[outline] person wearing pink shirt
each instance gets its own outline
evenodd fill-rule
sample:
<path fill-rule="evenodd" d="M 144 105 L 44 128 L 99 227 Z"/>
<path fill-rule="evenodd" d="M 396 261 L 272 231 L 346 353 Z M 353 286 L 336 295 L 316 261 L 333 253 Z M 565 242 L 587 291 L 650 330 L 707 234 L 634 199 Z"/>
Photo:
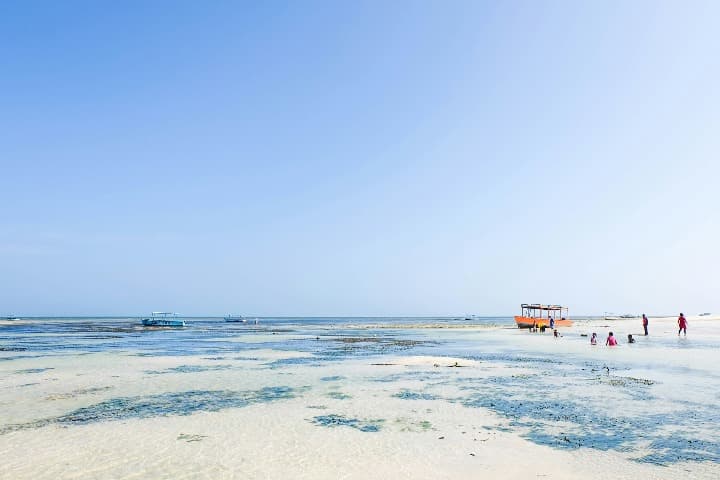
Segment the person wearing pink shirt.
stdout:
<path fill-rule="evenodd" d="M 617 341 L 615 337 L 613 336 L 613 332 L 609 332 L 609 334 L 606 340 L 606 346 L 617 346 Z"/>

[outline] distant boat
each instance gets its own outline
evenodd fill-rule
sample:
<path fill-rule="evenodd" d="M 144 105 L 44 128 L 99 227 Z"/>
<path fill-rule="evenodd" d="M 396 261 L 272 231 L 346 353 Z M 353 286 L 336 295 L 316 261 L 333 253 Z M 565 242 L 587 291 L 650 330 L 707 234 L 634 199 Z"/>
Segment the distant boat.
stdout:
<path fill-rule="evenodd" d="M 228 314 L 228 315 L 224 317 L 225 322 L 240 323 L 247 323 L 247 319 L 242 316 L 243 315 Z"/>
<path fill-rule="evenodd" d="M 521 304 L 521 316 L 514 316 L 518 328 L 549 327 L 552 319 L 554 326 L 559 327 L 559 326 L 566 327 L 572 326 L 573 322 L 568 319 L 568 308 L 557 305 L 527 304 Z"/>
<path fill-rule="evenodd" d="M 631 314 L 618 315 L 610 312 L 605 312 L 604 320 L 615 321 L 623 319 L 634 318 L 636 318 L 636 316 Z"/>
<path fill-rule="evenodd" d="M 706 312 L 704 313 L 700 313 L 699 316 L 708 316 L 712 314 L 710 312 Z"/>
<path fill-rule="evenodd" d="M 3 318 L 4 320 L 13 321 L 22 320 L 18 317 L 16 317 L 11 315 Z"/>
<path fill-rule="evenodd" d="M 142 319 L 142 326 L 159 327 L 185 327 L 185 321 L 177 318 L 178 313 L 166 312 L 152 312 L 151 317 Z"/>

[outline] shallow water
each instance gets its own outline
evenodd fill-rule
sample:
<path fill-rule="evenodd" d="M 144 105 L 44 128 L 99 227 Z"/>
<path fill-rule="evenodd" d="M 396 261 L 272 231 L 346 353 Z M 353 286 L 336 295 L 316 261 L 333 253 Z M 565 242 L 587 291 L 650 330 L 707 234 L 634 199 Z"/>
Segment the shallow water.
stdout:
<path fill-rule="evenodd" d="M 514 329 L 511 318 L 476 319 L 471 322 L 454 318 L 320 319 L 260 319 L 259 325 L 230 323 L 215 318 L 189 319 L 186 329 L 141 328 L 136 319 L 34 319 L 27 322 L 0 326 L 0 444 L 7 453 L 36 433 L 45 435 L 54 428 L 79 428 L 89 425 L 219 413 L 259 405 L 280 405 L 293 399 L 304 403 L 310 414 L 302 421 L 316 429 L 351 429 L 366 435 L 388 435 L 397 430 L 422 435 L 433 430 L 432 412 L 459 405 L 470 419 L 475 411 L 490 412 L 500 420 L 482 429 L 515 434 L 534 444 L 561 451 L 610 452 L 631 463 L 666 467 L 677 464 L 720 465 L 720 434 L 714 426 L 720 423 L 719 360 L 720 334 L 714 322 L 694 322 L 690 337 L 677 338 L 671 323 L 654 322 L 652 337 L 636 336 L 638 343 L 612 348 L 590 346 L 587 334 L 595 330 L 603 340 L 611 327 L 621 341 L 638 327 L 630 322 L 581 321 L 558 337 Z M 384 416 L 364 405 L 380 401 L 400 402 Z M 207 435 L 183 436 L 185 442 L 204 442 Z M 420 401 L 427 414 L 415 407 Z"/>

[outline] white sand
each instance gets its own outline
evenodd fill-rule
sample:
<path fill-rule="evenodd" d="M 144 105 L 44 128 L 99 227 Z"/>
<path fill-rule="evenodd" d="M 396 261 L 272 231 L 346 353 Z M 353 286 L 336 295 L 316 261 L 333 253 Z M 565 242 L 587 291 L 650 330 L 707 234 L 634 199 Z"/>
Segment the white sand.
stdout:
<path fill-rule="evenodd" d="M 486 409 L 439 400 L 406 400 L 392 395 L 404 389 L 421 389 L 429 384 L 421 378 L 401 377 L 392 382 L 377 382 L 377 378 L 396 374 L 437 372 L 475 378 L 525 374 L 526 368 L 451 356 L 388 356 L 345 360 L 318 366 L 299 364 L 268 370 L 268 363 L 282 358 L 304 358 L 307 353 L 249 349 L 245 354 L 212 360 L 199 357 L 139 357 L 116 353 L 20 359 L 0 364 L 0 425 L 23 423 L 56 416 L 120 396 L 127 397 L 193 390 L 256 390 L 265 386 L 290 386 L 299 392 L 296 398 L 183 416 L 156 417 L 64 426 L 57 424 L 0 434 L 0 479 L 162 479 L 166 478 L 249 479 L 368 479 L 372 478 L 453 479 L 490 478 L 517 479 L 711 479 L 720 478 L 720 465 L 709 463 L 674 464 L 666 467 L 632 461 L 624 452 L 589 449 L 559 450 L 534 444 L 515 433 L 495 429 L 507 425 L 507 420 Z M 563 330 L 564 338 L 503 329 L 460 332 L 470 342 L 479 335 L 489 335 L 498 351 L 556 352 L 569 359 L 575 355 L 632 364 L 637 372 L 646 367 L 652 379 L 652 364 L 673 363 L 679 367 L 705 368 L 710 376 L 720 374 L 716 349 L 669 349 L 678 340 L 674 319 L 650 319 L 650 337 L 639 339 L 636 345 L 624 345 L 625 334 L 642 332 L 639 321 L 592 321 Z M 385 419 L 380 432 L 364 432 L 344 426 L 331 428 L 315 425 L 312 417 L 331 414 L 361 419 Z M 718 318 L 689 317 L 688 341 L 698 338 L 720 345 Z M 597 331 L 602 341 L 610 328 L 621 338 L 621 346 L 615 349 L 588 346 L 589 339 L 579 334 Z M 681 376 L 659 383 L 670 404 L 683 380 Z M 229 366 L 229 368 L 188 373 L 166 371 L 177 366 Z M 451 397 L 460 391 L 458 385 L 438 385 L 435 390 Z M 19 369 L 53 368 L 39 373 L 13 373 Z M 431 339 L 453 332 L 425 331 Z M 715 391 L 700 401 L 718 403 Z"/>

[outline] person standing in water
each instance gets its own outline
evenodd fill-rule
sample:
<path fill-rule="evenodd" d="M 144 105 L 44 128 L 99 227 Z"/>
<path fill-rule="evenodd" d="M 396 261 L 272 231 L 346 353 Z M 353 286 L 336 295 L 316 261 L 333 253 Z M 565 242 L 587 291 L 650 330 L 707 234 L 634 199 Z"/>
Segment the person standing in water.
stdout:
<path fill-rule="evenodd" d="M 648 334 L 648 319 L 644 313 L 642 316 L 642 323 L 644 330 L 644 335 L 647 336 Z"/>
<path fill-rule="evenodd" d="M 609 332 L 609 334 L 606 340 L 606 346 L 617 346 L 617 341 L 615 337 L 613 336 L 613 332 Z"/>
<path fill-rule="evenodd" d="M 680 332 L 682 331 L 686 337 L 686 330 L 688 322 L 687 321 L 683 313 L 680 313 L 680 315 L 678 319 L 678 324 L 679 328 L 678 332 L 678 336 L 680 336 Z"/>
<path fill-rule="evenodd" d="M 597 335 L 596 333 L 592 333 L 590 340 L 591 345 L 597 345 Z"/>

